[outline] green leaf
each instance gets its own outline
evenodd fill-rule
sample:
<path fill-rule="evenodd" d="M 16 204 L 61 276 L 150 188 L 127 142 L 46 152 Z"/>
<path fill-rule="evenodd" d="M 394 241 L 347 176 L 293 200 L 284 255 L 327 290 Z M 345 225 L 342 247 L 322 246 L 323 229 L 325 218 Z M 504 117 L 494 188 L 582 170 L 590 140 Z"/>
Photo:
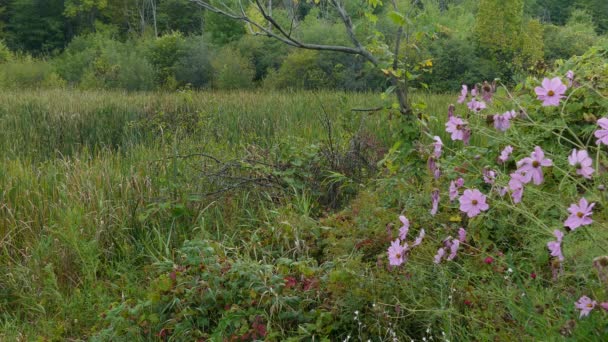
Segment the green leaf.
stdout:
<path fill-rule="evenodd" d="M 400 26 L 404 26 L 406 22 L 406 20 L 404 16 L 400 13 L 395 11 L 393 11 L 388 14 L 388 16 L 392 22 Z"/>

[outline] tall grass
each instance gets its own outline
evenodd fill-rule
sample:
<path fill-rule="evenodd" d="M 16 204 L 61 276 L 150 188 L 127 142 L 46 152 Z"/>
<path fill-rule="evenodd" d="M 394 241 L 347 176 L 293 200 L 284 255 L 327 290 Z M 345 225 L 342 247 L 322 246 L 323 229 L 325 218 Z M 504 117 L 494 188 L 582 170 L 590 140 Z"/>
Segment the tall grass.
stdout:
<path fill-rule="evenodd" d="M 248 144 L 270 149 L 286 142 L 298 148 L 327 139 L 327 131 L 322 122 L 326 116 L 331 120 L 335 139 L 344 140 L 360 129 L 370 132 L 386 145 L 391 143 L 392 135 L 399 130 L 398 121 L 382 113 L 353 113 L 351 108 L 368 108 L 383 105 L 378 94 L 292 92 L 205 92 L 149 93 L 94 92 L 59 90 L 4 91 L 0 95 L 0 248 L 0 339 L 32 338 L 36 336 L 86 337 L 94 330 L 100 314 L 113 302 L 140 290 L 147 280 L 144 265 L 171 258 L 175 250 L 185 240 L 207 235 L 225 245 L 238 244 L 238 235 L 252 230 L 278 213 L 276 208 L 269 208 L 261 193 L 245 193 L 220 199 L 190 198 L 191 193 L 200 193 L 204 183 L 185 160 L 170 158 L 178 154 L 204 152 L 224 158 L 235 157 Z M 295 211 L 309 212 L 310 199 L 296 191 Z M 445 98 L 424 95 L 427 103 L 442 114 L 446 105 Z"/>

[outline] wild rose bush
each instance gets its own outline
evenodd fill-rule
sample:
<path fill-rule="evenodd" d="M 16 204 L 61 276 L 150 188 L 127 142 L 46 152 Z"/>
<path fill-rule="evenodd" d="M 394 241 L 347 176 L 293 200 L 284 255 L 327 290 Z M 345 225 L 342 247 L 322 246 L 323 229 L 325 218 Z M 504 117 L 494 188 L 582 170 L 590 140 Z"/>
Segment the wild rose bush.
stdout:
<path fill-rule="evenodd" d="M 444 126 L 430 124 L 424 129 L 431 141 L 419 150 L 421 157 L 427 159 L 428 176 L 421 186 L 423 190 L 403 207 L 402 215 L 412 226 L 426 228 L 426 238 L 417 251 L 403 242 L 403 235 L 395 236 L 388 251 L 389 267 L 396 275 L 411 271 L 411 279 L 424 267 L 433 267 L 437 276 L 450 283 L 451 296 L 435 310 L 454 316 L 450 320 L 440 319 L 428 323 L 457 340 L 468 338 L 506 338 L 510 334 L 519 333 L 530 338 L 554 335 L 575 336 L 581 339 L 606 337 L 608 317 L 608 223 L 606 219 L 606 191 L 608 152 L 608 74 L 606 49 L 594 49 L 585 55 L 561 64 L 550 76 L 532 78 L 512 89 L 496 84 L 463 85 L 461 94 L 447 110 Z M 394 259 L 395 250 L 411 258 Z M 465 324 L 458 328 L 453 326 L 454 320 Z M 419 207 L 427 207 L 428 215 Z"/>

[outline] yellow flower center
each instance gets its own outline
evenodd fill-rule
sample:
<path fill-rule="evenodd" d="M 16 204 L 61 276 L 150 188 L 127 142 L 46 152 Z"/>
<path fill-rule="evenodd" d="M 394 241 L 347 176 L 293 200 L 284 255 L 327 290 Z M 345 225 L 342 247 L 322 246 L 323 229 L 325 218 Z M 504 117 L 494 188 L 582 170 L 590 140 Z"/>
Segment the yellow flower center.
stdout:
<path fill-rule="evenodd" d="M 399 253 L 397 253 L 396 256 L 396 258 L 401 258 L 401 254 Z"/>
<path fill-rule="evenodd" d="M 532 166 L 536 168 L 538 168 L 540 166 L 540 162 L 536 161 L 533 161 Z"/>
<path fill-rule="evenodd" d="M 590 302 L 589 304 L 587 304 L 588 309 L 589 308 L 593 308 L 593 306 Z"/>
<path fill-rule="evenodd" d="M 549 90 L 547 94 L 549 96 L 554 96 L 555 94 L 556 93 L 552 90 Z"/>
<path fill-rule="evenodd" d="M 472 200 L 472 202 L 471 202 L 473 205 L 477 205 L 478 203 L 478 201 L 476 200 Z"/>
<path fill-rule="evenodd" d="M 584 215 L 582 212 L 577 212 L 577 217 L 582 218 Z"/>

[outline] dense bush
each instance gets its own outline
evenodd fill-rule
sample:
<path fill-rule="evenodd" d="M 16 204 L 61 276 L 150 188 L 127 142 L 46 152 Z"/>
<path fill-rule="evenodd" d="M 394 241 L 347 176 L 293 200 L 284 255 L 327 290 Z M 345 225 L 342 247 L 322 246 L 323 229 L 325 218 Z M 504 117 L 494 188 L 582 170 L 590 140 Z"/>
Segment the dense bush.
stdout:
<path fill-rule="evenodd" d="M 149 45 L 146 53 L 146 57 L 149 62 L 154 67 L 157 74 L 156 79 L 157 84 L 167 87 L 170 89 L 175 86 L 175 69 L 177 64 L 184 55 L 185 43 L 186 41 L 182 34 L 178 32 L 174 32 L 149 41 Z"/>
<path fill-rule="evenodd" d="M 52 66 L 49 62 L 43 60 L 35 59 L 29 56 L 13 57 L 8 62 L 0 63 L 0 88 L 21 89 L 48 88 L 60 88 L 64 86 L 66 82 L 55 72 Z"/>
<path fill-rule="evenodd" d="M 214 70 L 214 79 L 213 83 L 215 88 L 222 89 L 238 89 L 251 88 L 253 85 L 252 81 L 253 81 L 255 74 L 255 69 L 252 62 L 248 58 L 241 55 L 236 49 L 229 47 L 225 47 L 216 53 L 211 62 Z"/>
<path fill-rule="evenodd" d="M 180 86 L 186 85 L 190 85 L 195 88 L 203 88 L 209 86 L 213 79 L 213 71 L 211 63 L 212 55 L 212 51 L 208 44 L 200 37 L 187 38 L 184 44 L 184 50 L 181 57 L 176 61 L 174 68 L 175 78 Z"/>
<path fill-rule="evenodd" d="M 582 55 L 589 47 L 598 43 L 598 39 L 603 39 L 597 36 L 590 18 L 585 12 L 579 11 L 575 11 L 570 19 L 565 26 L 560 26 L 548 25 L 545 27 L 544 40 L 545 49 L 544 53 L 547 60 L 552 61 L 559 59 L 566 59 L 576 55 Z"/>

